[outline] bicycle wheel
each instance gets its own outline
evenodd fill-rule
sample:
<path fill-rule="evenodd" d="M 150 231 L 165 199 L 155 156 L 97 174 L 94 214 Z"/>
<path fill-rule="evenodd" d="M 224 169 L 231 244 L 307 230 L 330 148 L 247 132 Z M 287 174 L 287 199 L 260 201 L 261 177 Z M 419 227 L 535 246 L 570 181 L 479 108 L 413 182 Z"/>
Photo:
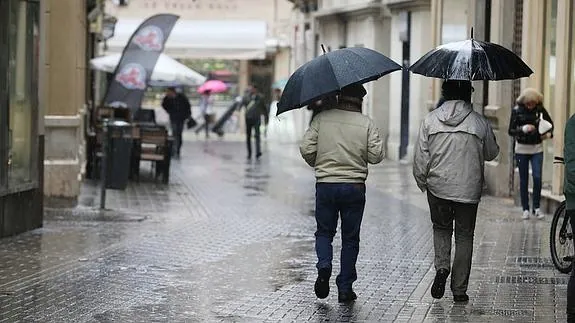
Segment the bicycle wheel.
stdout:
<path fill-rule="evenodd" d="M 556 269 L 563 273 L 569 273 L 572 268 L 572 261 L 563 259 L 566 257 L 571 257 L 574 251 L 573 246 L 573 235 L 569 221 L 566 217 L 565 207 L 566 208 L 565 202 L 562 202 L 556 210 L 551 223 L 550 240 L 550 250 L 553 263 Z"/>

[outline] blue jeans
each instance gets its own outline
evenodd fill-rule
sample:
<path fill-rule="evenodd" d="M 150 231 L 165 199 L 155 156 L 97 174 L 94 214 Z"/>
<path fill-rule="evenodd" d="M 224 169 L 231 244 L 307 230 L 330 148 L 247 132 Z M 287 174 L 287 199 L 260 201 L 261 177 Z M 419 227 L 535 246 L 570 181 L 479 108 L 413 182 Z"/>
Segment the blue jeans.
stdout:
<path fill-rule="evenodd" d="M 516 158 L 519 170 L 521 203 L 523 210 L 530 210 L 529 203 L 529 194 L 528 190 L 529 180 L 529 162 L 531 162 L 532 175 L 533 179 L 533 209 L 536 209 L 540 207 L 540 203 L 542 183 L 543 152 L 539 153 L 533 154 L 516 154 Z"/>
<path fill-rule="evenodd" d="M 331 273 L 333 256 L 332 242 L 337 230 L 338 218 L 341 217 L 341 232 L 342 240 L 340 273 L 337 277 L 336 282 L 339 292 L 351 292 L 353 282 L 357 279 L 356 264 L 359 251 L 360 230 L 365 204 L 365 184 L 356 183 L 316 183 L 316 207 L 315 214 L 317 226 L 315 247 L 318 259 L 317 269 Z"/>

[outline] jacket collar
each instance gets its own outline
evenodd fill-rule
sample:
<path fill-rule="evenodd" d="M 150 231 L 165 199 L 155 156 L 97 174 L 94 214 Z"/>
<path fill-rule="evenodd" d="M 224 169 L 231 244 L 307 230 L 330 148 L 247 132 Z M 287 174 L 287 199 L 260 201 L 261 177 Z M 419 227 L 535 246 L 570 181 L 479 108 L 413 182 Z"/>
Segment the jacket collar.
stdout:
<path fill-rule="evenodd" d="M 362 112 L 362 100 L 357 98 L 345 96 L 340 96 L 338 101 L 339 101 L 336 107 L 337 109 L 355 112 Z"/>

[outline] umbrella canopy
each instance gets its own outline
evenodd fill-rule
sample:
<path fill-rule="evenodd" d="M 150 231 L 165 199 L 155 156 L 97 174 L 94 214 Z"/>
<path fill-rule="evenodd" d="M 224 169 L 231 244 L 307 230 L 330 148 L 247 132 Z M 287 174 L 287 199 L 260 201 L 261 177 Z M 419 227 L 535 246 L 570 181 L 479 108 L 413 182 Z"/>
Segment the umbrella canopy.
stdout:
<path fill-rule="evenodd" d="M 196 86 L 205 82 L 206 78 L 197 72 L 180 63 L 172 58 L 164 54 L 160 54 L 160 55 L 152 73 L 150 83 L 170 83 L 191 86 Z M 90 61 L 90 64 L 93 69 L 110 73 L 114 72 L 121 58 L 121 54 L 110 54 L 112 55 L 103 56 L 95 58 Z"/>
<path fill-rule="evenodd" d="M 209 80 L 199 87 L 198 91 L 199 93 L 203 93 L 207 91 L 209 91 L 212 93 L 221 93 L 227 91 L 228 87 L 225 83 L 219 80 Z"/>
<path fill-rule="evenodd" d="M 293 73 L 288 80 L 278 104 L 278 115 L 289 110 L 296 109 L 309 104 L 325 97 L 337 94 L 343 87 L 353 84 L 362 84 L 379 78 L 394 71 L 400 70 L 401 66 L 379 52 L 364 47 L 354 47 L 341 49 L 326 53 L 304 64 Z"/>
<path fill-rule="evenodd" d="M 530 76 L 533 72 L 516 54 L 502 46 L 497 44 L 470 39 L 463 41 L 450 43 L 440 46 L 429 52 L 412 65 L 409 70 L 415 73 L 430 77 L 453 80 L 466 80 L 470 81 L 479 80 L 498 80 L 515 79 Z"/>

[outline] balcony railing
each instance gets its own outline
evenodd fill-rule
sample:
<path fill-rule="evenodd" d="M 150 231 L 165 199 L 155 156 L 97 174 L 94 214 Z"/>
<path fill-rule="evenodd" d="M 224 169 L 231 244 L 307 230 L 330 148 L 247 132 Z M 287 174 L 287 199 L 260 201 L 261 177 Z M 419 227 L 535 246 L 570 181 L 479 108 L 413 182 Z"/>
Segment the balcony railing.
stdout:
<path fill-rule="evenodd" d="M 318 10 L 318 1 L 316 0 L 288 0 L 293 3 L 294 3 L 294 9 L 300 10 L 303 13 L 308 13 L 313 12 Z"/>

